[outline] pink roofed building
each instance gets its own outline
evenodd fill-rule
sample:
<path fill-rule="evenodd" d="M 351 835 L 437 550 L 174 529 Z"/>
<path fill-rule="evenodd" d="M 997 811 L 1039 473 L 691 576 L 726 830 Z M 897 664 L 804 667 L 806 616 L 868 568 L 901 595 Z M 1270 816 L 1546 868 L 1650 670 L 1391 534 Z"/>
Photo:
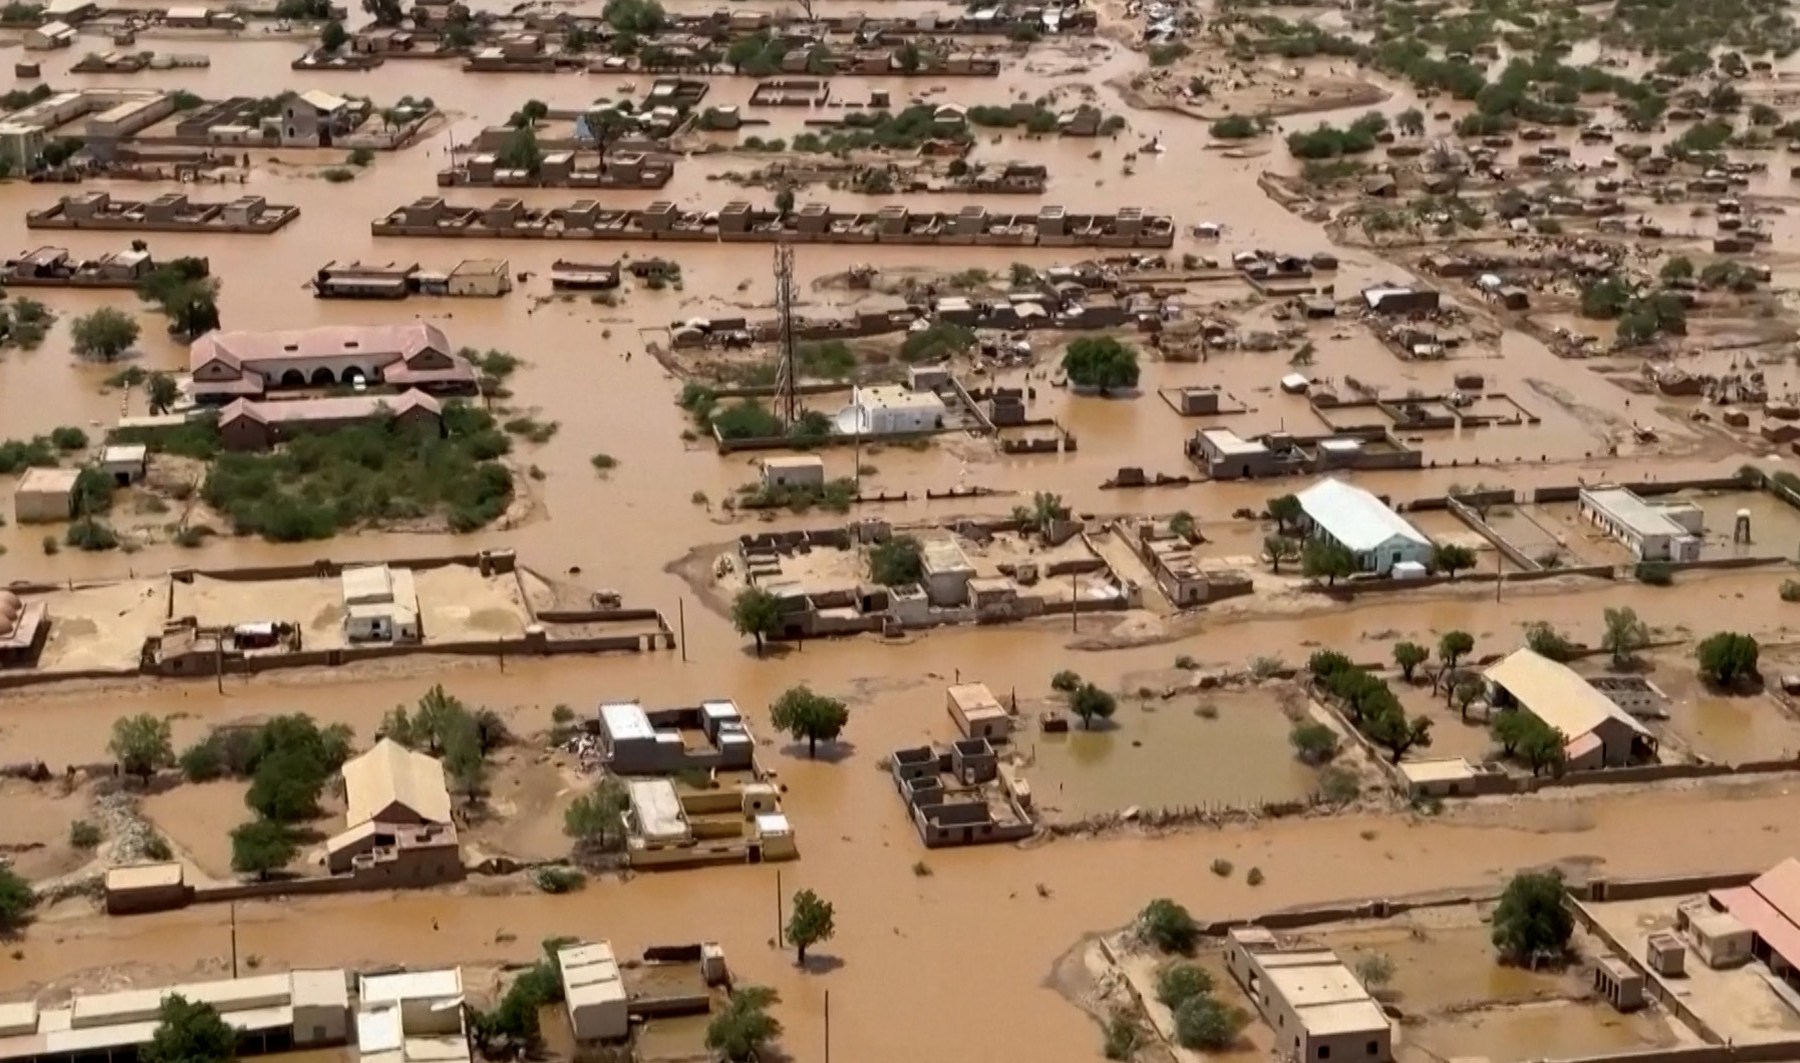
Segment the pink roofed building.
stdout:
<path fill-rule="evenodd" d="M 220 411 L 219 430 L 225 449 L 241 451 L 263 451 L 303 433 L 327 433 L 370 422 L 391 421 L 405 427 L 417 426 L 436 433 L 442 432 L 442 407 L 439 401 L 415 388 L 398 395 L 361 395 L 267 401 L 236 399 Z"/>
<path fill-rule="evenodd" d="M 444 394 L 474 393 L 478 378 L 475 368 L 451 348 L 441 329 L 423 322 L 396 325 L 334 326 L 282 331 L 214 331 L 199 338 L 190 346 L 190 365 L 196 402 L 222 404 L 238 399 L 256 399 L 273 390 L 330 387 L 358 382 Z"/>

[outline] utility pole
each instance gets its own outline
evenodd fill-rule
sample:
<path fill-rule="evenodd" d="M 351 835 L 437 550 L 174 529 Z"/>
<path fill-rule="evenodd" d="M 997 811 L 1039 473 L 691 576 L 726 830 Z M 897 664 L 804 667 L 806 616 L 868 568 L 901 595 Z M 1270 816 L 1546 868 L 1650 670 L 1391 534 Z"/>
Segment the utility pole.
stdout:
<path fill-rule="evenodd" d="M 776 874 L 775 904 L 777 920 L 775 940 L 779 949 L 785 944 L 784 939 L 782 888 L 782 871 L 777 867 Z"/>
<path fill-rule="evenodd" d="M 791 246 L 784 242 L 777 244 L 775 251 L 776 300 L 778 316 L 780 348 L 773 396 L 776 413 L 785 429 L 792 429 L 799 416 L 796 361 L 796 342 L 793 318 L 793 256 Z"/>
<path fill-rule="evenodd" d="M 230 936 L 232 973 L 234 980 L 239 974 L 237 925 L 235 900 L 229 904 L 230 920 Z"/>
<path fill-rule="evenodd" d="M 678 618 L 681 658 L 683 663 L 688 663 L 687 643 L 685 631 L 685 598 L 678 598 Z"/>
<path fill-rule="evenodd" d="M 1079 599 L 1078 574 L 1071 572 L 1071 632 L 1078 632 Z"/>
<path fill-rule="evenodd" d="M 826 990 L 824 996 L 824 1019 L 825 1051 L 824 1055 L 825 1063 L 830 1063 L 830 1048 L 831 1044 L 830 1029 L 830 991 Z"/>

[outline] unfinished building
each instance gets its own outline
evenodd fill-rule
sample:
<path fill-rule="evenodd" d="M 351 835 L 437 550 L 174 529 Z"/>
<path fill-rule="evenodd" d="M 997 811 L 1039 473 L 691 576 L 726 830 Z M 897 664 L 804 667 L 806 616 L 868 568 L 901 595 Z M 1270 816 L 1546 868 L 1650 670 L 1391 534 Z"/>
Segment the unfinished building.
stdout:
<path fill-rule="evenodd" d="M 695 706 L 646 711 L 638 702 L 610 702 L 599 706 L 598 719 L 601 747 L 610 770 L 620 775 L 671 775 L 691 771 L 754 771 L 754 741 L 735 703 L 729 699 L 712 699 Z"/>
<path fill-rule="evenodd" d="M 929 848 L 1011 841 L 1029 837 L 1034 831 L 1029 784 L 1008 766 L 1002 766 L 992 744 L 985 738 L 972 737 L 955 741 L 947 750 L 929 746 L 895 751 L 890 758 L 890 769 L 896 788 L 923 843 Z"/>

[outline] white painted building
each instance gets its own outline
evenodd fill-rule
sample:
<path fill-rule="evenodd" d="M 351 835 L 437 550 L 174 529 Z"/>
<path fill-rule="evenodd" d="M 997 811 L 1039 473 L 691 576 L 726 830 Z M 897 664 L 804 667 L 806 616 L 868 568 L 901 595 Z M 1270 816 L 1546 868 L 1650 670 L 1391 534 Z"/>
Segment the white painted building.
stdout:
<path fill-rule="evenodd" d="M 850 406 L 841 411 L 837 419 L 839 431 L 845 434 L 878 435 L 932 431 L 942 427 L 948 412 L 946 405 L 935 393 L 915 391 L 900 385 L 877 385 L 854 388 Z"/>
<path fill-rule="evenodd" d="M 1702 546 L 1703 512 L 1696 506 L 1686 502 L 1664 505 L 1648 502 L 1628 489 L 1616 487 L 1582 489 L 1577 500 L 1580 513 L 1627 547 L 1640 561 L 1664 561 L 1685 562 L 1699 560 Z"/>
<path fill-rule="evenodd" d="M 1433 542 L 1372 493 L 1336 478 L 1326 478 L 1298 493 L 1308 534 L 1343 546 L 1355 557 L 1358 570 L 1387 576 L 1395 566 L 1410 562 L 1425 565 L 1431 560 Z"/>

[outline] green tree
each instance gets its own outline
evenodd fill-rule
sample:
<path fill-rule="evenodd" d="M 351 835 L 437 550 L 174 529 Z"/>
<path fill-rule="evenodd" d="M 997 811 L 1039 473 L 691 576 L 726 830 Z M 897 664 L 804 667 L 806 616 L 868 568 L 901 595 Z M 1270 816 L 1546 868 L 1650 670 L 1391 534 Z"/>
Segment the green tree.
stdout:
<path fill-rule="evenodd" d="M 748 635 L 754 638 L 757 656 L 761 656 L 766 638 L 775 636 L 781 630 L 780 601 L 771 593 L 759 587 L 747 587 L 734 597 L 731 614 L 734 627 L 740 635 Z"/>
<path fill-rule="evenodd" d="M 1431 558 L 1431 569 L 1448 572 L 1454 580 L 1457 571 L 1474 567 L 1476 559 L 1475 552 L 1469 547 L 1452 543 L 1438 543 L 1433 546 Z"/>
<path fill-rule="evenodd" d="M 1550 660 L 1561 662 L 1572 660 L 1577 652 L 1577 646 L 1548 622 L 1538 621 L 1527 625 L 1525 632 L 1526 645 L 1534 652 Z"/>
<path fill-rule="evenodd" d="M 1157 974 L 1156 991 L 1158 1000 L 1171 1009 L 1177 1008 L 1188 1000 L 1211 993 L 1214 987 L 1213 980 L 1206 970 L 1193 963 L 1173 962 L 1162 968 Z"/>
<path fill-rule="evenodd" d="M 1439 658 L 1444 662 L 1446 670 L 1454 669 L 1459 659 L 1472 652 L 1474 645 L 1473 635 L 1461 630 L 1451 630 L 1440 636 L 1437 649 Z"/>
<path fill-rule="evenodd" d="M 1349 576 L 1357 570 L 1355 556 L 1345 546 L 1323 539 L 1314 539 L 1309 541 L 1303 549 L 1301 561 L 1303 574 L 1312 579 L 1326 579 L 1328 586 L 1334 585 L 1337 578 Z"/>
<path fill-rule="evenodd" d="M 1196 533 L 1196 522 L 1192 514 L 1185 510 L 1181 510 L 1172 515 L 1167 522 L 1171 534 L 1184 539 L 1192 541 Z"/>
<path fill-rule="evenodd" d="M 1410 683 L 1418 666 L 1426 662 L 1430 654 L 1426 648 L 1411 641 L 1400 641 L 1393 646 L 1392 653 L 1395 663 L 1401 668 L 1404 680 Z"/>
<path fill-rule="evenodd" d="M 330 53 L 337 53 L 349 40 L 349 34 L 340 22 L 333 20 L 325 23 L 320 34 L 320 46 L 323 51 Z"/>
<path fill-rule="evenodd" d="M 1505 889 L 1492 917 L 1492 940 L 1502 959 L 1513 964 L 1534 966 L 1541 959 L 1563 955 L 1574 929 L 1573 918 L 1565 903 L 1563 876 L 1558 870 L 1526 872 L 1515 875 Z"/>
<path fill-rule="evenodd" d="M 1559 730 L 1526 712 L 1515 712 L 1514 715 L 1523 716 L 1527 721 L 1520 727 L 1517 737 L 1516 751 L 1536 776 L 1546 771 L 1559 772 L 1566 761 L 1566 738 Z"/>
<path fill-rule="evenodd" d="M 623 783 L 615 777 L 607 776 L 592 790 L 573 801 L 565 811 L 564 832 L 575 840 L 578 848 L 589 847 L 601 852 L 623 851 L 627 837 L 625 817 L 629 809 L 629 798 Z"/>
<path fill-rule="evenodd" d="M 1339 738 L 1331 727 L 1315 722 L 1305 722 L 1295 725 L 1289 733 L 1290 744 L 1301 761 L 1314 765 L 1324 764 L 1334 758 L 1339 748 Z"/>
<path fill-rule="evenodd" d="M 870 577 L 874 582 L 886 586 L 901 586 L 918 583 L 924 576 L 923 548 L 917 539 L 909 535 L 896 535 L 875 547 L 869 554 Z"/>
<path fill-rule="evenodd" d="M 184 285 L 175 291 L 163 306 L 169 318 L 169 332 L 190 341 L 199 336 L 219 328 L 221 323 L 216 298 L 216 284 L 209 281 L 196 281 Z"/>
<path fill-rule="evenodd" d="M 1070 343 L 1063 356 L 1062 366 L 1070 382 L 1078 386 L 1096 389 L 1103 395 L 1117 389 L 1136 387 L 1139 377 L 1138 355 L 1134 348 L 1111 337 L 1081 337 Z"/>
<path fill-rule="evenodd" d="M 282 824 L 302 821 L 318 816 L 318 801 L 327 777 L 327 771 L 316 758 L 299 748 L 281 748 L 259 760 L 245 799 L 247 805 L 264 818 Z"/>
<path fill-rule="evenodd" d="M 179 388 L 175 380 L 167 374 L 159 371 L 151 373 L 146 381 L 146 388 L 149 412 L 153 415 L 167 414 L 179 400 Z"/>
<path fill-rule="evenodd" d="M 1628 607 L 1610 608 L 1604 610 L 1604 629 L 1601 646 L 1610 653 L 1615 664 L 1623 666 L 1634 659 L 1637 653 L 1649 644 L 1650 636 L 1648 625 L 1637 616 L 1634 609 Z"/>
<path fill-rule="evenodd" d="M 1754 678 L 1758 675 L 1759 644 L 1753 636 L 1732 632 L 1718 632 L 1702 641 L 1697 648 L 1700 675 L 1708 682 L 1719 687 L 1731 687 Z"/>
<path fill-rule="evenodd" d="M 780 215 L 786 216 L 792 213 L 795 205 L 795 195 L 792 189 L 784 186 L 777 191 L 774 202 L 775 208 Z"/>
<path fill-rule="evenodd" d="M 36 894 L 30 884 L 9 867 L 0 866 L 0 934 L 8 934 L 16 931 L 25 924 L 37 902 Z"/>
<path fill-rule="evenodd" d="M 1486 693 L 1486 682 L 1478 676 L 1466 675 L 1455 683 L 1453 696 L 1462 718 L 1466 722 L 1469 707 Z"/>
<path fill-rule="evenodd" d="M 1014 507 L 1012 514 L 1013 519 L 1018 522 L 1022 531 L 1041 534 L 1047 533 L 1055 522 L 1068 519 L 1070 512 L 1059 494 L 1039 491 L 1034 493 L 1032 503 L 1028 506 L 1023 505 Z"/>
<path fill-rule="evenodd" d="M 150 1042 L 138 1052 L 139 1063 L 228 1063 L 236 1058 L 237 1034 L 213 1005 L 199 1001 L 190 1001 L 179 994 L 172 994 L 162 999 L 158 1011 L 158 1023 Z"/>
<path fill-rule="evenodd" d="M 129 349 L 139 337 L 139 326 L 132 317 L 113 307 L 102 307 L 89 314 L 76 318 L 71 327 L 74 353 L 85 357 L 97 358 L 103 361 L 113 361 Z"/>
<path fill-rule="evenodd" d="M 1269 516 L 1276 521 L 1279 529 L 1285 533 L 1298 528 L 1304 516 L 1304 509 L 1296 495 L 1289 493 L 1270 499 L 1267 505 Z"/>
<path fill-rule="evenodd" d="M 1071 711 L 1082 720 L 1084 728 L 1091 728 L 1093 719 L 1110 719 L 1116 711 L 1116 700 L 1113 695 L 1091 683 L 1084 683 L 1069 695 L 1069 699 Z"/>
<path fill-rule="evenodd" d="M 1187 1000 L 1174 1011 L 1175 1040 L 1185 1048 L 1194 1049 L 1222 1050 L 1231 1047 L 1249 1018 L 1242 1010 L 1223 1003 L 1211 995 L 1198 995 Z"/>
<path fill-rule="evenodd" d="M 811 889 L 803 889 L 794 894 L 790 916 L 785 932 L 788 942 L 797 949 L 797 963 L 804 965 L 807 948 L 831 938 L 834 933 L 834 909 L 832 903 L 822 899 Z"/>
<path fill-rule="evenodd" d="M 166 718 L 159 718 L 146 713 L 118 719 L 114 722 L 108 748 L 125 774 L 137 776 L 145 782 L 160 769 L 175 764 L 175 759 L 171 739 L 170 724 Z"/>
<path fill-rule="evenodd" d="M 362 10 L 372 16 L 377 25 L 386 26 L 398 26 L 404 18 L 404 11 L 401 0 L 362 0 Z"/>
<path fill-rule="evenodd" d="M 1159 898 L 1150 902 L 1139 914 L 1136 921 L 1136 931 L 1139 937 L 1165 953 L 1189 954 L 1199 939 L 1200 928 L 1185 907 L 1167 898 Z"/>
<path fill-rule="evenodd" d="M 1418 136 L 1423 134 L 1425 129 L 1425 115 L 1417 108 L 1408 108 L 1397 115 L 1395 119 L 1395 125 L 1398 131 L 1407 136 Z"/>
<path fill-rule="evenodd" d="M 293 859 L 296 848 L 289 831 L 283 824 L 269 819 L 259 819 L 235 828 L 231 834 L 232 856 L 232 869 L 240 873 L 254 874 L 260 879 L 266 878 L 268 872 L 280 869 Z"/>
<path fill-rule="evenodd" d="M 1298 559 L 1301 554 L 1300 545 L 1292 538 L 1279 534 L 1270 534 L 1263 539 L 1264 556 L 1270 561 L 1272 573 L 1278 575 L 1282 563 Z"/>
<path fill-rule="evenodd" d="M 538 174 L 541 168 L 543 153 L 534 130 L 527 126 L 515 129 L 509 134 L 497 154 L 497 161 L 504 168 L 524 171 L 532 175 Z"/>
<path fill-rule="evenodd" d="M 816 744 L 821 740 L 830 742 L 838 738 L 849 719 L 848 707 L 842 701 L 816 694 L 803 684 L 786 690 L 773 704 L 770 711 L 771 723 L 778 730 L 808 742 L 808 757 L 816 756 Z"/>
<path fill-rule="evenodd" d="M 707 1027 L 706 1044 L 709 1049 L 716 1051 L 729 1063 L 747 1063 L 760 1057 L 762 1050 L 779 1039 L 783 1030 L 780 1022 L 768 1012 L 769 1007 L 779 999 L 774 990 L 759 986 L 743 986 L 732 990 L 725 1005 L 714 1014 Z"/>
<path fill-rule="evenodd" d="M 1677 255 L 1667 260 L 1659 270 L 1659 276 L 1666 283 L 1674 284 L 1692 280 L 1695 275 L 1695 267 L 1692 261 L 1684 256 Z"/>
<path fill-rule="evenodd" d="M 1402 710 L 1397 707 L 1368 716 L 1361 728 L 1370 740 L 1388 750 L 1393 763 L 1398 764 L 1406 752 L 1413 748 L 1429 748 L 1432 744 L 1431 732 L 1432 720 L 1422 715 L 1407 718 Z"/>
<path fill-rule="evenodd" d="M 1066 669 L 1058 672 L 1053 676 L 1050 684 L 1052 689 L 1066 695 L 1071 695 L 1081 687 L 1083 681 L 1078 673 Z"/>

